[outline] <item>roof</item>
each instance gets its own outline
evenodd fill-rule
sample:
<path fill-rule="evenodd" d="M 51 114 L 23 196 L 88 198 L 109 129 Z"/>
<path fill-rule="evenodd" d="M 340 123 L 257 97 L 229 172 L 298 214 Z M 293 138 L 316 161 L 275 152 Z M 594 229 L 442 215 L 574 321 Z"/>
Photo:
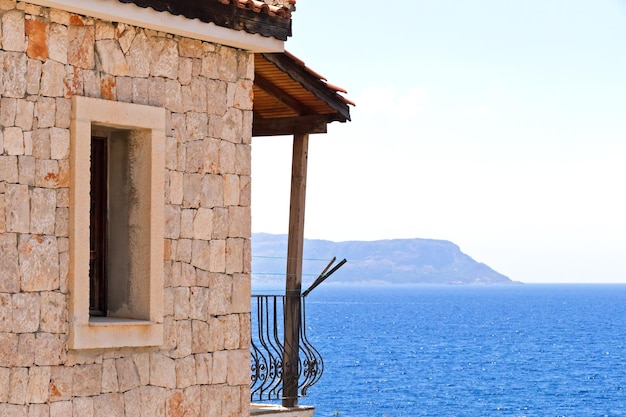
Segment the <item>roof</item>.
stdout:
<path fill-rule="evenodd" d="M 296 0 L 267 0 L 263 1 L 259 0 L 117 0 L 122 3 L 131 3 L 143 8 L 151 8 L 159 12 L 168 12 L 174 15 L 179 15 L 191 19 L 197 19 L 206 23 L 212 23 L 218 26 L 274 38 L 285 41 L 291 34 L 291 14 Z M 278 3 L 283 5 L 269 4 Z"/>
<path fill-rule="evenodd" d="M 350 106 L 355 104 L 344 96 L 347 92 L 343 89 L 328 83 L 325 77 L 306 66 L 304 62 L 287 51 L 283 53 L 255 53 L 255 72 L 253 109 L 254 113 L 253 136 L 260 136 L 318 133 L 325 133 L 328 124 L 334 121 L 345 122 L 350 120 Z"/>

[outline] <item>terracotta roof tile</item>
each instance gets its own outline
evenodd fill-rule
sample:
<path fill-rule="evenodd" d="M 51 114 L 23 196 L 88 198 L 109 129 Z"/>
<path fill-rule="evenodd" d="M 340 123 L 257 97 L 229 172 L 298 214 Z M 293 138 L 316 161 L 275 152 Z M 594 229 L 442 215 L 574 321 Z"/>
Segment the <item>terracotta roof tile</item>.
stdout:
<path fill-rule="evenodd" d="M 143 8 L 151 8 L 159 12 L 168 12 L 174 15 L 181 15 L 191 19 L 198 19 L 203 22 L 210 23 L 236 30 L 241 30 L 254 34 L 271 37 L 285 41 L 291 34 L 291 15 L 295 7 L 295 0 L 117 0 L 122 3 L 132 3 Z M 237 9 L 241 9 L 241 13 L 232 14 L 233 5 Z"/>
<path fill-rule="evenodd" d="M 285 49 L 284 54 L 288 57 L 295 63 L 304 69 L 308 73 L 319 80 L 321 82 L 330 90 L 332 90 L 341 100 L 350 105 L 355 106 L 354 102 L 337 93 L 347 94 L 347 92 L 344 88 L 328 83 L 326 77 L 318 73 L 307 66 L 304 61 L 294 55 L 286 50 Z"/>
<path fill-rule="evenodd" d="M 226 5 L 230 4 L 234 4 L 239 8 L 251 10 L 257 13 L 263 13 L 267 14 L 271 16 L 275 16 L 287 19 L 291 19 L 291 9 L 286 6 L 278 6 L 267 4 L 266 2 L 259 0 L 217 0 L 221 3 Z M 296 0 L 290 0 L 289 3 L 291 4 L 295 4 Z"/>

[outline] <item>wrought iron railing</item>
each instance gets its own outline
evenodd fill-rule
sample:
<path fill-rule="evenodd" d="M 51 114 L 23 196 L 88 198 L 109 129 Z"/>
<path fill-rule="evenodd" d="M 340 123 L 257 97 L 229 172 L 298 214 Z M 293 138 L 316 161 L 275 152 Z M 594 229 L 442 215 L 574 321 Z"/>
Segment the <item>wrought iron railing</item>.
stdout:
<path fill-rule="evenodd" d="M 251 401 L 260 401 L 279 400 L 283 398 L 283 372 L 285 368 L 297 369 L 298 381 L 298 396 L 306 396 L 308 389 L 320 379 L 324 369 L 322 357 L 309 341 L 306 334 L 306 320 L 305 297 L 300 295 L 301 307 L 301 320 L 298 349 L 285 349 L 284 340 L 284 317 L 285 295 L 252 295 L 251 328 L 252 332 L 251 345 Z M 297 359 L 290 357 L 285 352 L 299 351 Z"/>

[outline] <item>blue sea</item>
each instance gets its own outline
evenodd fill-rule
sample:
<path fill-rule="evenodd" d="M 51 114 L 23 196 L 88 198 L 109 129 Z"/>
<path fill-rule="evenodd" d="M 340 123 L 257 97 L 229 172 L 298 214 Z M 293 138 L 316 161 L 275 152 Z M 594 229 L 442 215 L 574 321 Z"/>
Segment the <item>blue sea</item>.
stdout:
<path fill-rule="evenodd" d="M 321 379 L 299 403 L 316 407 L 315 417 L 497 416 L 626 416 L 626 285 L 522 285 L 500 286 L 353 286 L 321 285 L 306 298 L 307 336 L 324 358 L 325 370 Z"/>

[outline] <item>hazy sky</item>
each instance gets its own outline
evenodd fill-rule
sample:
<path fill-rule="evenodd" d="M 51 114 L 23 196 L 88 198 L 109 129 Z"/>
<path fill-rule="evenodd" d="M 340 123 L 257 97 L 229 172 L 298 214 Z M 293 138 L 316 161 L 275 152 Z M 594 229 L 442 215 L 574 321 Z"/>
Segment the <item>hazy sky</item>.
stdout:
<path fill-rule="evenodd" d="M 515 280 L 526 282 L 626 282 L 626 0 L 419 0 L 400 2 L 361 0 L 298 0 L 293 22 L 293 35 L 285 47 L 334 84 L 344 87 L 357 106 L 351 109 L 352 122 L 331 124 L 327 135 L 311 135 L 305 237 L 338 241 L 404 238 L 446 239 L 458 244 L 463 252 Z M 287 233 L 292 137 L 253 139 L 253 232 Z"/>

